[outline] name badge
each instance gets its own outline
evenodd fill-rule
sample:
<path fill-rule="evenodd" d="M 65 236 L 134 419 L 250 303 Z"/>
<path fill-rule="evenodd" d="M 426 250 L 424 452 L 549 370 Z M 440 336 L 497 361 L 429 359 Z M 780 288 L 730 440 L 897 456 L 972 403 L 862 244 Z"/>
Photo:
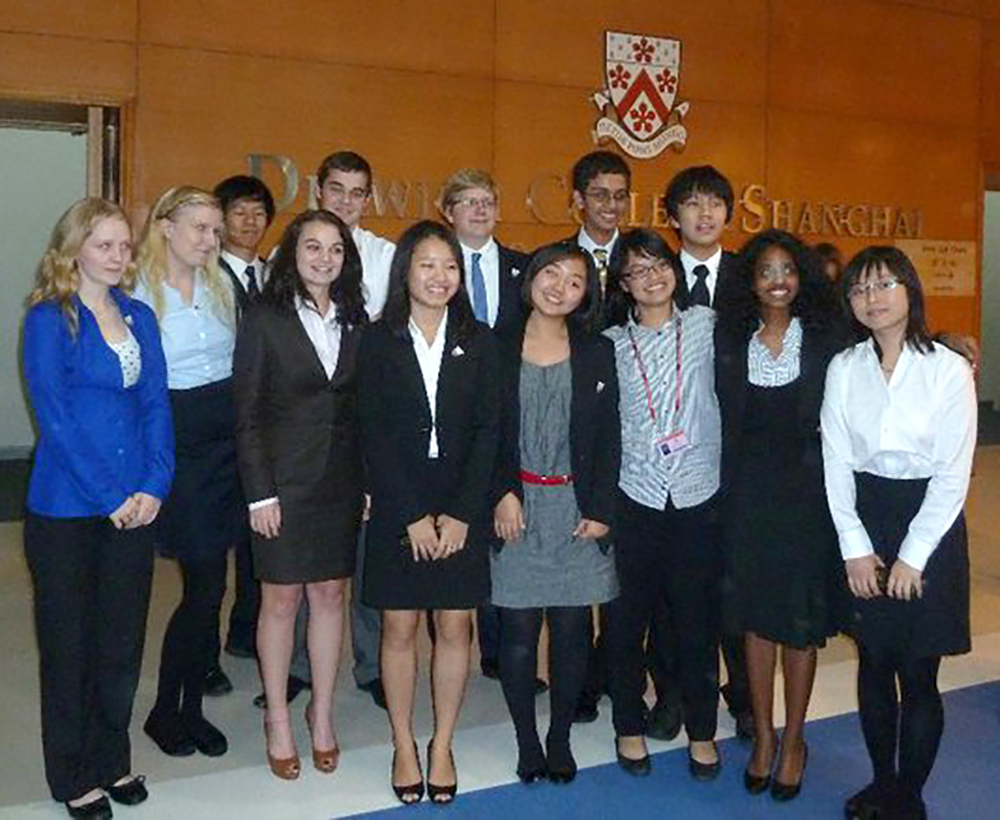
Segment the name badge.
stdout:
<path fill-rule="evenodd" d="M 664 437 L 656 440 L 655 445 L 656 449 L 665 457 L 671 456 L 687 448 L 689 443 L 685 433 L 681 430 Z"/>

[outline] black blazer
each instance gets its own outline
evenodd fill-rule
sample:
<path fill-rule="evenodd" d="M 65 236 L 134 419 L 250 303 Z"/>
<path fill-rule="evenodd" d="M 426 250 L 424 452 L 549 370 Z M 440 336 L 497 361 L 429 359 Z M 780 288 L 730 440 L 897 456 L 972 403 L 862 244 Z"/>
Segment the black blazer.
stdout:
<path fill-rule="evenodd" d="M 722 451 L 721 482 L 723 491 L 732 486 L 739 465 L 747 391 L 749 386 L 747 356 L 750 335 L 745 324 L 719 323 L 715 330 L 716 392 L 719 400 L 722 426 Z M 804 326 L 800 368 L 800 388 L 796 424 L 788 433 L 808 440 L 815 446 L 808 448 L 809 457 L 817 460 L 815 467 L 818 475 L 822 476 L 822 465 L 819 432 L 819 416 L 823 398 L 826 373 L 830 360 L 843 346 L 843 339 L 839 327 L 820 329 Z"/>
<path fill-rule="evenodd" d="M 496 453 L 499 418 L 498 360 L 495 337 L 484 325 L 475 324 L 472 334 L 460 339 L 450 313 L 437 389 L 436 427 L 440 467 L 447 472 L 445 497 L 432 497 L 421 473 L 426 469 L 431 429 L 431 414 L 420 369 L 409 332 L 402 336 L 394 334 L 382 319 L 366 330 L 358 354 L 358 395 L 368 488 L 372 496 L 372 523 L 385 536 L 385 527 L 391 527 L 393 533 L 404 534 L 406 526 L 428 515 L 447 514 L 470 525 L 480 539 L 488 519 L 490 482 Z"/>
<path fill-rule="evenodd" d="M 506 247 L 497 243 L 499 260 L 499 306 L 494 329 L 498 334 L 504 334 L 523 324 L 526 317 L 526 309 L 521 295 L 523 275 L 527 267 L 530 257 L 523 253 Z"/>
<path fill-rule="evenodd" d="M 361 510 L 363 477 L 356 395 L 355 366 L 361 328 L 343 327 L 339 357 L 333 377 L 329 379 L 295 311 L 286 311 L 261 301 L 251 305 L 239 327 L 234 356 L 234 387 L 237 409 L 237 441 L 240 473 L 248 502 L 279 495 L 281 486 L 306 484 L 322 479 L 331 463 L 337 465 L 336 475 L 339 491 L 350 495 L 356 503 L 344 505 L 353 511 Z"/>
<path fill-rule="evenodd" d="M 711 306 L 718 313 L 726 311 L 729 306 L 737 302 L 741 298 L 742 288 L 739 281 L 740 269 L 740 258 L 738 254 L 723 250 L 717 274 L 716 284 Z"/>
<path fill-rule="evenodd" d="M 569 324 L 570 358 L 572 389 L 569 430 L 573 484 L 577 502 L 583 517 L 613 526 L 621 457 L 621 431 L 618 410 L 618 385 L 613 342 L 603 336 L 585 333 Z M 502 403 L 500 443 L 493 485 L 493 506 L 510 491 L 523 501 L 523 490 L 520 478 L 520 401 L 519 390 L 524 330 L 524 325 L 501 340 L 501 361 Z"/>

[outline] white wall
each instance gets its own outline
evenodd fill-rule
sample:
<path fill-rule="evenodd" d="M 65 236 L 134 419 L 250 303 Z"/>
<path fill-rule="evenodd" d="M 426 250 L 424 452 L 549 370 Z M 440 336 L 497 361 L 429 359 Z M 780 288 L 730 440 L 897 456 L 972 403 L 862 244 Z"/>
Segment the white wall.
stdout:
<path fill-rule="evenodd" d="M 993 401 L 996 407 L 1000 409 L 1000 192 L 986 191 L 985 198 L 983 252 L 981 332 L 982 354 L 978 384 L 980 401 Z"/>
<path fill-rule="evenodd" d="M 86 136 L 76 136 L 62 132 L 0 128 L 0 440 L 0 459 L 26 455 L 35 442 L 20 375 L 19 346 L 25 299 L 33 285 L 37 264 L 46 246 L 53 226 L 61 213 L 86 192 Z"/>

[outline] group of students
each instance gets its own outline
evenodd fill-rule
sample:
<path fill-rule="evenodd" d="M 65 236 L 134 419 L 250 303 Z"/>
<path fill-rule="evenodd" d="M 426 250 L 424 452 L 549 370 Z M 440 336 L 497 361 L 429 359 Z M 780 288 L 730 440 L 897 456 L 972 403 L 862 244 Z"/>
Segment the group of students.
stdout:
<path fill-rule="evenodd" d="M 785 801 L 798 795 L 808 762 L 804 726 L 820 646 L 841 630 L 859 644 L 859 715 L 875 778 L 844 805 L 848 818 L 925 818 L 922 794 L 944 725 L 936 676 L 941 656 L 969 651 L 969 578 L 963 509 L 975 440 L 975 391 L 969 363 L 928 335 L 919 277 L 896 248 L 869 247 L 849 262 L 835 290 L 814 250 L 786 231 L 765 230 L 732 255 L 719 242 L 734 210 L 732 185 L 711 165 L 683 169 L 667 185 L 665 207 L 682 246 L 678 256 L 655 230 L 618 231 L 629 201 L 630 170 L 618 154 L 596 150 L 573 167 L 573 198 L 583 221 L 578 234 L 524 256 L 496 243 L 497 188 L 484 171 L 461 170 L 446 182 L 440 202 L 446 223 L 425 220 L 408 227 L 395 245 L 358 227 L 371 191 L 371 168 L 353 151 L 328 156 L 317 175 L 318 208 L 295 216 L 268 261 L 257 254 L 275 204 L 259 179 L 231 177 L 210 193 L 189 187 L 170 189 L 153 205 L 133 256 L 130 224 L 118 206 L 92 198 L 75 203 L 59 221 L 40 269 L 24 326 L 24 372 L 39 431 L 23 537 L 35 592 L 46 774 L 53 795 L 76 818 L 110 818 L 112 805 L 146 800 L 144 778 L 131 772 L 128 731 L 142 653 L 155 547 L 179 561 L 184 591 L 163 638 L 157 697 L 144 729 L 166 754 L 224 754 L 227 738 L 202 715 L 202 697 L 217 665 L 227 549 L 249 541 L 260 595 L 255 644 L 264 686 L 266 756 L 274 776 L 294 780 L 302 771 L 289 710 L 292 657 L 305 644 L 312 695 L 305 712 L 316 770 L 336 771 L 340 753 L 331 719 L 349 578 L 354 597 L 380 613 L 378 679 L 392 730 L 391 786 L 401 803 L 453 801 L 459 784 L 451 745 L 466 689 L 476 608 L 485 670 L 497 668 L 517 740 L 516 774 L 522 782 L 574 780 L 571 723 L 593 716 L 602 654 L 619 765 L 632 776 L 651 771 L 645 737 L 688 733 L 688 771 L 699 781 L 716 778 L 720 640 L 727 660 L 729 705 L 753 749 L 743 777 L 747 791 Z M 422 762 L 413 729 L 420 613 L 431 621 L 434 731 Z M 551 715 L 544 744 L 536 728 L 537 654 L 542 623 L 548 624 Z M 787 719 L 779 741 L 773 718 L 774 682 L 780 649 Z M 646 671 L 654 672 L 656 706 L 645 708 Z"/>

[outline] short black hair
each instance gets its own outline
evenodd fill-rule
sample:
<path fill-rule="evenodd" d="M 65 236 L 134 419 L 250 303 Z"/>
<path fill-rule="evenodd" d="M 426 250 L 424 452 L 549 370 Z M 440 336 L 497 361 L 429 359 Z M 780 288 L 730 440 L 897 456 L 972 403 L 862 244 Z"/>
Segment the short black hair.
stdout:
<path fill-rule="evenodd" d="M 317 184 L 321 189 L 328 175 L 335 170 L 350 172 L 360 172 L 365 174 L 367 179 L 366 187 L 370 190 L 373 176 L 370 164 L 364 157 L 353 151 L 344 150 L 332 153 L 323 159 L 317 171 Z"/>
<path fill-rule="evenodd" d="M 407 337 L 411 310 L 408 279 L 413 255 L 418 245 L 427 238 L 438 238 L 448 245 L 458 265 L 459 271 L 459 288 L 448 303 L 449 321 L 453 321 L 458 340 L 469 339 L 476 332 L 476 321 L 465 286 L 465 273 L 462 249 L 455 235 L 448 226 L 433 220 L 422 220 L 412 225 L 400 236 L 390 267 L 387 298 L 382 314 L 388 328 L 399 337 Z"/>
<path fill-rule="evenodd" d="M 267 225 L 270 226 L 276 216 L 276 209 L 273 196 L 265 183 L 256 177 L 245 175 L 236 175 L 227 178 L 218 183 L 213 190 L 213 195 L 218 199 L 224 214 L 239 200 L 243 199 L 261 203 L 264 207 L 267 214 Z"/>
<path fill-rule="evenodd" d="M 586 285 L 584 298 L 574 311 L 566 317 L 568 323 L 572 324 L 586 332 L 593 332 L 599 328 L 601 319 L 600 285 L 594 260 L 589 252 L 583 249 L 574 241 L 563 241 L 540 247 L 533 253 L 523 277 L 521 296 L 528 316 L 533 309 L 531 291 L 534 280 L 543 268 L 566 259 L 578 259 L 584 264 L 586 272 Z"/>
<path fill-rule="evenodd" d="M 871 331 L 856 320 L 850 300 L 850 289 L 860 280 L 876 273 L 883 266 L 906 289 L 908 301 L 908 317 L 903 341 L 919 352 L 927 353 L 933 350 L 930 334 L 927 327 L 923 290 L 917 271 L 905 253 L 893 246 L 871 246 L 857 253 L 847 265 L 838 283 L 841 305 L 853 328 L 858 339 L 865 339 L 871 336 Z M 881 351 L 876 343 L 876 349 L 881 359 Z"/>
<path fill-rule="evenodd" d="M 688 167 L 677 173 L 668 183 L 664 198 L 664 206 L 667 214 L 675 220 L 679 218 L 679 208 L 682 203 L 695 193 L 713 194 L 726 203 L 727 223 L 732 219 L 734 205 L 734 191 L 729 180 L 712 165 Z"/>
<path fill-rule="evenodd" d="M 622 157 L 612 151 L 601 150 L 586 154 L 575 163 L 572 170 L 572 181 L 573 189 L 583 195 L 591 181 L 599 174 L 616 174 L 625 176 L 627 187 L 631 188 L 631 172 L 629 166 Z"/>
<path fill-rule="evenodd" d="M 320 222 L 336 227 L 344 245 L 344 261 L 339 275 L 330 285 L 329 292 L 331 300 L 337 307 L 337 319 L 340 324 L 356 326 L 367 323 L 362 282 L 362 263 L 350 230 L 342 220 L 333 213 L 323 210 L 308 210 L 299 214 L 285 229 L 270 266 L 268 278 L 261 295 L 262 300 L 271 304 L 286 312 L 294 313 L 296 295 L 308 302 L 314 301 L 303 283 L 297 267 L 296 256 L 299 238 L 305 226 L 313 222 Z"/>
<path fill-rule="evenodd" d="M 675 286 L 672 299 L 679 310 L 689 307 L 690 299 L 683 267 L 669 246 L 660 234 L 648 228 L 637 228 L 620 235 L 609 260 L 605 292 L 604 316 L 608 326 L 623 325 L 633 315 L 636 305 L 634 298 L 622 286 L 622 275 L 628 263 L 630 254 L 668 262 L 674 272 Z"/>

